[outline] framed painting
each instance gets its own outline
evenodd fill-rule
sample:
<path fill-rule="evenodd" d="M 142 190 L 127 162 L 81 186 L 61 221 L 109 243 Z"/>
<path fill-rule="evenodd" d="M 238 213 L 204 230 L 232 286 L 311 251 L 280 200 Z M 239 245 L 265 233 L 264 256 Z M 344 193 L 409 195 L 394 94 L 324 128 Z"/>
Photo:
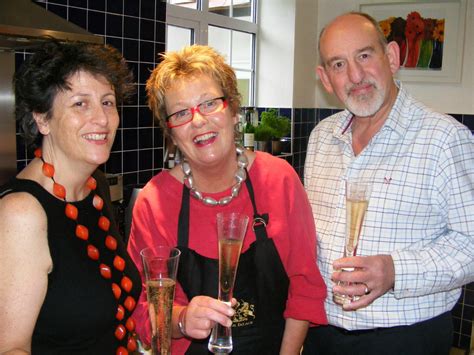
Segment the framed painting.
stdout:
<path fill-rule="evenodd" d="M 396 41 L 400 48 L 400 69 L 396 77 L 403 81 L 432 82 L 460 82 L 461 78 L 464 38 L 464 34 L 466 7 L 466 0 L 436 0 L 432 1 L 425 1 L 370 3 L 360 4 L 360 11 L 370 14 L 378 21 L 388 41 Z"/>

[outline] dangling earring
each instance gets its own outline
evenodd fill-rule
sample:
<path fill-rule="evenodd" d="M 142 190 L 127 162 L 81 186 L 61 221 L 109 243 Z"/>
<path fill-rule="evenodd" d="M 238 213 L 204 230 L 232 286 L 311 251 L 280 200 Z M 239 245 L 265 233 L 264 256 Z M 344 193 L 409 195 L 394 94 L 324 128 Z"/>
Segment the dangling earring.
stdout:
<path fill-rule="evenodd" d="M 175 161 L 176 161 L 175 157 L 176 149 L 176 145 L 174 145 L 170 140 L 166 146 L 167 147 L 165 153 L 165 167 L 167 167 L 169 169 L 173 168 L 175 165 Z"/>
<path fill-rule="evenodd" d="M 175 164 L 180 164 L 182 161 L 182 156 L 181 152 L 177 146 L 176 145 L 175 156 Z"/>

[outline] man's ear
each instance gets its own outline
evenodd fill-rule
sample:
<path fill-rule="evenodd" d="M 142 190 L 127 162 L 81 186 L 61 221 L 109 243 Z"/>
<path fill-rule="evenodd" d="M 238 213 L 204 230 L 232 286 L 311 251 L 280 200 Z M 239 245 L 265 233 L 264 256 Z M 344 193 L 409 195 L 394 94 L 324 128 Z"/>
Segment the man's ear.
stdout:
<path fill-rule="evenodd" d="M 400 65 L 400 49 L 398 43 L 394 41 L 392 41 L 387 44 L 386 50 L 386 54 L 388 58 L 392 74 L 396 74 L 396 72 L 398 72 Z"/>
<path fill-rule="evenodd" d="M 329 79 L 329 78 L 325 69 L 324 66 L 320 65 L 318 67 L 317 65 L 316 71 L 324 87 L 328 93 L 332 94 L 334 91 Z"/>
<path fill-rule="evenodd" d="M 41 113 L 33 112 L 33 117 L 37 125 L 38 129 L 38 131 L 43 135 L 48 135 L 50 131 L 49 125 L 49 121 L 46 117 L 48 113 Z"/>

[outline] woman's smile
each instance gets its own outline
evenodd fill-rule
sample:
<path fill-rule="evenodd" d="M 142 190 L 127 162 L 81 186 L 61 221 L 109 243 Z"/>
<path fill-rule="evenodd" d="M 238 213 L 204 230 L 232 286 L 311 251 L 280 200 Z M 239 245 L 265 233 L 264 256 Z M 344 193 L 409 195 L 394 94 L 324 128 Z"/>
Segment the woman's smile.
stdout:
<path fill-rule="evenodd" d="M 215 138 L 219 135 L 215 132 L 210 132 L 206 133 L 196 136 L 193 140 L 194 143 L 199 146 L 203 146 L 211 144 L 217 139 Z"/>

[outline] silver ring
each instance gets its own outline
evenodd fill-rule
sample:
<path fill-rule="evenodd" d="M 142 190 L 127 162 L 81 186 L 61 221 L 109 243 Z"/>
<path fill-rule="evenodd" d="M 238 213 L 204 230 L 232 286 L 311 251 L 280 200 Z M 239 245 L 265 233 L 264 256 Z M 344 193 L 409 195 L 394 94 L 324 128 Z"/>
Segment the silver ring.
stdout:
<path fill-rule="evenodd" d="M 366 284 L 365 287 L 364 294 L 367 295 L 371 292 Z"/>

